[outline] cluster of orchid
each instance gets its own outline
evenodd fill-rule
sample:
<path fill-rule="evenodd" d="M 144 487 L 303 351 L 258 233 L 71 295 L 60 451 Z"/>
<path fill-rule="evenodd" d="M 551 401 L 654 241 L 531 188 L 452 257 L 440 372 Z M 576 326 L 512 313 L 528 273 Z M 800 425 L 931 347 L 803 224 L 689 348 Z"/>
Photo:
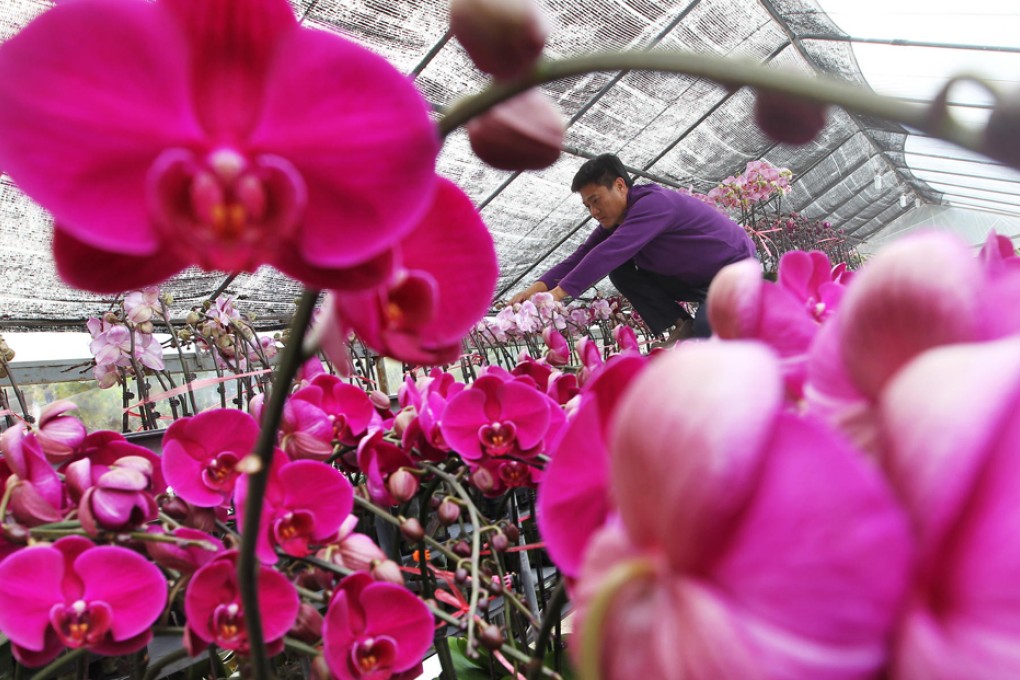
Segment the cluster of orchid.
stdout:
<path fill-rule="evenodd" d="M 718 339 L 684 344 L 656 359 L 621 357 L 584 389 L 539 485 L 539 522 L 549 553 L 572 582 L 582 642 L 571 649 L 587 677 L 619 678 L 652 677 L 944 678 L 1011 677 L 1020 671 L 1011 643 L 1020 635 L 1011 584 L 1020 568 L 1011 540 L 1020 512 L 1015 473 L 1020 434 L 1014 414 L 1020 405 L 1020 260 L 1008 240 L 992 233 L 977 259 L 963 243 L 939 233 L 910 238 L 890 246 L 858 273 L 831 264 L 820 251 L 785 254 L 775 283 L 763 279 L 759 265 L 751 260 L 724 268 L 709 291 L 709 314 Z"/>
<path fill-rule="evenodd" d="M 706 195 L 710 203 L 726 211 L 746 211 L 756 204 L 764 203 L 775 197 L 782 196 L 789 192 L 793 172 L 787 168 L 778 168 L 765 160 L 753 160 L 748 162 L 744 171 L 738 175 L 725 178 L 718 186 L 710 190 Z"/>
<path fill-rule="evenodd" d="M 95 359 L 94 374 L 100 388 L 108 388 L 118 384 L 125 384 L 129 375 L 141 380 L 145 370 L 161 372 L 165 368 L 162 345 L 154 336 L 154 318 L 158 320 L 163 313 L 163 309 L 158 288 L 150 287 L 127 295 L 120 302 L 118 309 L 107 312 L 100 317 L 90 317 L 86 325 L 92 339 L 89 348 Z"/>
<path fill-rule="evenodd" d="M 844 263 L 853 268 L 859 267 L 862 261 L 859 254 L 842 228 L 834 228 L 830 222 L 823 220 L 812 220 L 795 212 L 780 215 L 774 219 L 762 218 L 752 224 L 744 225 L 756 246 L 758 257 L 767 272 L 774 273 L 783 254 L 795 250 L 815 250 L 825 253 L 832 262 Z"/>
<path fill-rule="evenodd" d="M 194 342 L 197 347 L 211 355 L 218 369 L 231 371 L 238 374 L 253 371 L 259 368 L 268 369 L 272 359 L 276 356 L 278 348 L 274 338 L 266 335 L 258 336 L 249 318 L 245 318 L 234 306 L 234 299 L 227 295 L 221 295 L 197 308 L 192 309 L 185 317 L 186 328 L 179 332 L 179 339 L 185 345 Z"/>

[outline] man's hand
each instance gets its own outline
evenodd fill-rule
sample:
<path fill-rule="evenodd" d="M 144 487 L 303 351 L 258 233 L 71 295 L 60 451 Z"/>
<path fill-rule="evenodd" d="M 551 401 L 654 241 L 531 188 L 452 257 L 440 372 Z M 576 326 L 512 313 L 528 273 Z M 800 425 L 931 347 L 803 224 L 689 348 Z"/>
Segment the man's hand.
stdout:
<path fill-rule="evenodd" d="M 555 288 L 550 291 L 555 301 L 560 301 L 564 299 L 568 295 L 566 291 L 557 285 Z"/>
<path fill-rule="evenodd" d="M 523 302 L 531 298 L 535 293 L 544 292 L 549 290 L 547 286 L 544 282 L 539 281 L 534 283 L 526 289 L 516 294 L 509 300 L 509 304 L 512 305 Z M 553 290 L 559 290 L 558 286 Z"/>

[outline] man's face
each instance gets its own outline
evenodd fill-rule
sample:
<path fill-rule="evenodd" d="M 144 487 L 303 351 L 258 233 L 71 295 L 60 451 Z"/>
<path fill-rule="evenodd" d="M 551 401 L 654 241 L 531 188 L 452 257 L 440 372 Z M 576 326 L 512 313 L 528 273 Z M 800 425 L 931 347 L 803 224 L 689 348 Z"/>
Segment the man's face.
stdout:
<path fill-rule="evenodd" d="M 627 207 L 628 188 L 622 178 L 616 178 L 612 186 L 608 187 L 594 183 L 590 183 L 583 186 L 578 191 L 584 205 L 589 211 L 593 219 L 599 222 L 603 228 L 610 229 L 619 225 L 623 220 Z"/>

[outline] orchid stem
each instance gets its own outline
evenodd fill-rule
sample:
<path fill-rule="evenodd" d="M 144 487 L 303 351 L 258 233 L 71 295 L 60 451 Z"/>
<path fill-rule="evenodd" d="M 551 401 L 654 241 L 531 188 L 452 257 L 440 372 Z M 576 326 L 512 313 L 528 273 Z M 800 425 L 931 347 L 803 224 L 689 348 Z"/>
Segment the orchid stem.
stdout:
<path fill-rule="evenodd" d="M 612 603 L 623 587 L 638 578 L 652 574 L 655 566 L 648 559 L 631 559 L 617 565 L 602 579 L 598 590 L 591 603 L 581 630 L 581 663 L 579 677 L 583 680 L 601 680 L 601 655 L 602 632 Z"/>
<path fill-rule="evenodd" d="M 989 153 L 984 147 L 981 132 L 959 124 L 945 113 L 933 116 L 931 108 L 900 101 L 824 75 L 807 76 L 787 69 L 774 69 L 750 60 L 736 59 L 704 53 L 658 49 L 638 52 L 600 52 L 560 60 L 540 62 L 533 71 L 516 79 L 496 82 L 478 94 L 464 98 L 449 108 L 439 123 L 440 134 L 444 137 L 460 126 L 496 105 L 537 85 L 575 76 L 604 71 L 637 70 L 668 72 L 709 79 L 728 87 L 750 86 L 821 104 L 835 104 L 849 111 L 898 122 L 980 153 Z"/>
<path fill-rule="evenodd" d="M 269 680 L 271 674 L 266 653 L 258 601 L 257 569 L 259 564 L 255 555 L 264 498 L 276 443 L 277 433 L 291 382 L 300 367 L 302 340 L 309 324 L 319 295 L 318 291 L 306 290 L 300 298 L 291 329 L 290 341 L 284 349 L 262 419 L 260 434 L 254 453 L 259 459 L 260 469 L 248 476 L 248 492 L 238 565 L 238 582 L 245 615 L 245 623 L 249 639 L 253 676 L 254 680 Z"/>
<path fill-rule="evenodd" d="M 85 647 L 81 647 L 70 651 L 56 659 L 32 676 L 31 680 L 47 680 L 57 676 L 64 667 L 86 655 L 88 651 Z"/>
<path fill-rule="evenodd" d="M 474 646 L 475 642 L 475 619 L 480 592 L 479 575 L 480 531 L 481 523 L 476 509 L 466 491 L 456 478 L 435 466 L 423 462 L 422 467 L 430 471 L 449 485 L 466 504 L 473 525 L 475 529 L 472 533 L 471 557 L 470 561 L 471 579 L 471 591 L 469 601 L 466 651 L 468 655 L 477 656 Z"/>
<path fill-rule="evenodd" d="M 528 680 L 537 680 L 544 658 L 554 624 L 561 619 L 561 609 L 567 601 L 566 585 L 561 581 L 546 606 L 545 614 L 540 631 L 536 640 L 536 645 L 531 667 L 528 673 Z M 541 578 L 541 568 L 539 572 Z"/>

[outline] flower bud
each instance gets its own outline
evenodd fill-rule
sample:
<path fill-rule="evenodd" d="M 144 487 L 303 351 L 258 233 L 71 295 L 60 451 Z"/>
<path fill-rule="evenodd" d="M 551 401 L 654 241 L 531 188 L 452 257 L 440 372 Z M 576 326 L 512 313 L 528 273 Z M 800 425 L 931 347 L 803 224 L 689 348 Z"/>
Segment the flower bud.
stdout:
<path fill-rule="evenodd" d="M 537 89 L 531 89 L 495 107 L 467 123 L 467 130 L 472 149 L 479 158 L 495 168 L 514 171 L 542 169 L 553 164 L 560 156 L 565 130 L 563 119 L 552 100 Z"/>
<path fill-rule="evenodd" d="M 455 543 L 451 549 L 455 554 L 461 557 L 468 557 L 471 555 L 472 551 L 470 544 L 464 540 L 460 540 Z"/>
<path fill-rule="evenodd" d="M 774 141 L 795 145 L 807 144 L 819 134 L 827 122 L 827 107 L 821 104 L 766 90 L 757 91 L 754 107 L 754 119 L 759 128 Z"/>
<path fill-rule="evenodd" d="M 520 537 L 520 531 L 517 526 L 512 524 L 508 524 L 503 530 L 510 542 L 515 544 L 519 541 Z"/>
<path fill-rule="evenodd" d="M 418 416 L 413 406 L 407 406 L 395 416 L 393 423 L 393 431 L 398 436 L 402 436 L 404 432 L 409 426 L 413 420 Z"/>
<path fill-rule="evenodd" d="M 445 525 L 449 525 L 454 523 L 459 519 L 461 511 L 459 505 L 452 499 L 447 496 L 440 504 L 437 510 L 437 514 L 439 521 Z"/>
<path fill-rule="evenodd" d="M 490 592 L 497 595 L 503 592 L 504 587 L 504 583 L 497 575 L 493 575 L 490 580 L 489 587 Z"/>
<path fill-rule="evenodd" d="M 0 536 L 8 542 L 17 545 L 26 545 L 29 538 L 29 532 L 24 526 L 14 523 L 6 523 L 0 526 Z"/>
<path fill-rule="evenodd" d="M 470 478 L 470 482 L 477 488 L 484 493 L 492 491 L 495 487 L 496 483 L 495 479 L 490 471 L 484 467 L 480 467 L 471 473 Z"/>
<path fill-rule="evenodd" d="M 534 0 L 450 0 L 450 30 L 464 48 L 475 65 L 482 71 L 502 79 L 512 78 L 523 73 L 537 61 L 544 47 L 548 34 L 548 28 Z"/>
<path fill-rule="evenodd" d="M 425 532 L 421 524 L 417 518 L 412 517 L 410 518 L 406 518 L 400 525 L 400 530 L 404 537 L 411 541 L 420 541 L 424 538 Z"/>
<path fill-rule="evenodd" d="M 321 638 L 322 632 L 323 616 L 315 607 L 308 603 L 302 602 L 299 609 L 297 619 L 289 633 L 289 636 L 310 644 L 313 644 Z"/>
<path fill-rule="evenodd" d="M 489 540 L 490 545 L 495 552 L 504 552 L 509 546 L 509 542 L 506 535 L 501 531 L 492 534 Z"/>
<path fill-rule="evenodd" d="M 480 643 L 489 650 L 497 650 L 503 645 L 504 639 L 502 631 L 498 625 L 487 624 L 481 630 L 478 638 Z"/>
<path fill-rule="evenodd" d="M 193 310 L 186 315 L 185 319 L 185 323 L 192 325 L 197 325 L 202 319 L 202 317 L 197 311 Z"/>
<path fill-rule="evenodd" d="M 144 334 L 152 334 L 154 331 L 154 326 L 151 320 L 148 320 L 143 322 L 136 325 L 136 330 Z"/>
<path fill-rule="evenodd" d="M 384 581 L 401 585 L 405 583 L 399 565 L 393 560 L 387 559 L 375 562 L 372 567 L 370 573 L 373 578 L 378 581 Z"/>
<path fill-rule="evenodd" d="M 390 494 L 397 502 L 405 502 L 411 499 L 419 489 L 419 478 L 404 468 L 400 468 L 392 473 L 386 483 Z"/>
<path fill-rule="evenodd" d="M 390 409 L 391 403 L 389 396 L 380 390 L 376 389 L 371 391 L 369 395 L 370 400 L 377 409 L 384 410 Z"/>
<path fill-rule="evenodd" d="M 469 577 L 469 573 L 467 569 L 463 567 L 460 567 L 455 570 L 454 575 L 454 579 L 458 584 L 462 584 L 466 583 Z"/>

